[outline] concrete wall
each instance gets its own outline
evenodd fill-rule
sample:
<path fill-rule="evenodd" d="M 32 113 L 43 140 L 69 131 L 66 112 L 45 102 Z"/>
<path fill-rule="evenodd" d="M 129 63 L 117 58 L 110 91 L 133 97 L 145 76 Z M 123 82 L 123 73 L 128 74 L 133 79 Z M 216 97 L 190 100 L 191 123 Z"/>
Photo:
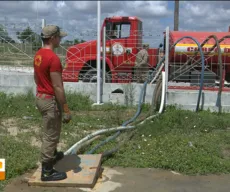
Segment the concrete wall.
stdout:
<path fill-rule="evenodd" d="M 140 95 L 143 85 L 141 84 L 132 83 L 130 84 L 105 84 L 103 88 L 103 94 L 102 101 L 105 103 L 109 102 L 123 104 L 138 104 L 139 99 Z M 33 74 L 29 73 L 18 72 L 0 71 L 0 91 L 9 94 L 21 94 L 25 93 L 31 89 L 35 95 L 35 86 L 33 78 Z M 167 97 L 167 105 L 179 105 L 177 106 L 184 109 L 195 110 L 196 106 L 198 97 L 198 91 L 169 90 Z M 66 82 L 64 85 L 66 91 L 75 92 L 81 92 L 82 94 L 89 95 L 92 100 L 96 103 L 97 99 L 97 84 L 91 83 L 75 83 Z M 201 108 L 205 109 L 209 109 L 212 111 L 218 111 L 217 98 L 217 92 L 208 91 L 204 91 L 202 95 L 202 100 L 200 103 Z M 226 92 L 222 92 L 221 102 L 223 111 L 230 112 L 230 93 Z M 152 97 L 155 85 L 148 85 L 146 91 L 145 103 L 152 103 Z M 112 93 L 119 88 L 124 93 Z"/>
<path fill-rule="evenodd" d="M 28 73 L 13 72 L 7 71 L 0 71 L 0 91 L 9 94 L 22 94 L 27 92 L 32 89 L 34 92 L 35 94 L 35 87 L 33 77 L 33 75 Z"/>

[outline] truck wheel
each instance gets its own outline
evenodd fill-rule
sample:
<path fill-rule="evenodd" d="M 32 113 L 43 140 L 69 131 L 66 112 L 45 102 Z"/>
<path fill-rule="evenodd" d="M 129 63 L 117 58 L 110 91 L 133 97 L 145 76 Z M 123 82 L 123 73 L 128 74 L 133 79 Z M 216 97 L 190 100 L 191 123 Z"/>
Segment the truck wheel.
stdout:
<path fill-rule="evenodd" d="M 97 81 L 97 70 L 95 69 L 90 69 L 90 70 L 86 72 L 83 78 L 83 82 L 85 82 L 96 83 Z M 111 78 L 110 75 L 106 74 L 105 79 L 106 79 L 105 81 L 106 83 L 110 83 L 111 82 Z M 102 76 L 102 70 L 101 72 L 101 78 Z M 102 78 L 101 79 L 102 81 Z"/>

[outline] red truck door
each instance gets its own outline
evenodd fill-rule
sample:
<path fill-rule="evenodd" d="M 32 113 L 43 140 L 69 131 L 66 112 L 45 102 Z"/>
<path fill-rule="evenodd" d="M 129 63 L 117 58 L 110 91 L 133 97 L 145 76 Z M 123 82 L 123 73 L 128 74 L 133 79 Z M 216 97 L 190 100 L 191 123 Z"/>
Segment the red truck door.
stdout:
<path fill-rule="evenodd" d="M 109 39 L 109 41 L 110 51 L 111 49 L 110 56 L 111 60 L 114 66 L 114 71 L 116 72 L 118 80 L 119 79 L 121 79 L 125 81 L 131 78 L 131 74 L 133 66 L 134 65 L 132 57 L 136 57 L 133 53 L 133 49 L 136 45 L 135 39 L 132 37 L 132 33 L 130 32 L 134 29 L 132 29 L 132 21 L 128 21 L 124 22 L 125 21 L 121 22 L 113 22 L 111 26 L 111 30 L 107 31 L 107 43 Z"/>

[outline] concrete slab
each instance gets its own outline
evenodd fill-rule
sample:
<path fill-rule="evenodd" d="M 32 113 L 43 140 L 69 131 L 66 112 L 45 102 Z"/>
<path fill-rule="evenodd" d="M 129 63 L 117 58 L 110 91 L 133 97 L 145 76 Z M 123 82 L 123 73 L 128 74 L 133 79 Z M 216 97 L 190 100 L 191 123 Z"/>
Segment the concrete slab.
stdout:
<path fill-rule="evenodd" d="M 73 154 L 75 155 L 67 155 L 60 161 L 55 165 L 55 169 L 59 171 L 63 171 L 67 173 L 67 177 L 65 180 L 44 182 L 40 180 L 41 172 L 41 165 L 30 178 L 28 182 L 29 186 L 33 186 L 54 187 L 83 187 L 90 188 L 94 187 L 101 170 L 101 162 L 102 156 L 101 154 L 91 155 L 77 155 Z"/>

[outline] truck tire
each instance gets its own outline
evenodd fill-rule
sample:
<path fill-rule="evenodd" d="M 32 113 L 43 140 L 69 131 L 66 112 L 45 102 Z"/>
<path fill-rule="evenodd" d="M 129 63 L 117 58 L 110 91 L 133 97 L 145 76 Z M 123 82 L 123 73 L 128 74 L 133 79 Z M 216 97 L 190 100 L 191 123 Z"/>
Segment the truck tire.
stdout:
<path fill-rule="evenodd" d="M 87 71 L 83 77 L 83 82 L 85 82 L 96 83 L 97 81 L 97 71 L 94 67 L 94 69 L 91 69 Z M 111 83 L 111 79 L 110 75 L 106 74 L 105 79 L 106 79 L 105 82 L 107 83 Z M 101 77 L 102 75 L 102 70 L 101 72 Z M 101 80 L 102 82 L 102 77 Z"/>

